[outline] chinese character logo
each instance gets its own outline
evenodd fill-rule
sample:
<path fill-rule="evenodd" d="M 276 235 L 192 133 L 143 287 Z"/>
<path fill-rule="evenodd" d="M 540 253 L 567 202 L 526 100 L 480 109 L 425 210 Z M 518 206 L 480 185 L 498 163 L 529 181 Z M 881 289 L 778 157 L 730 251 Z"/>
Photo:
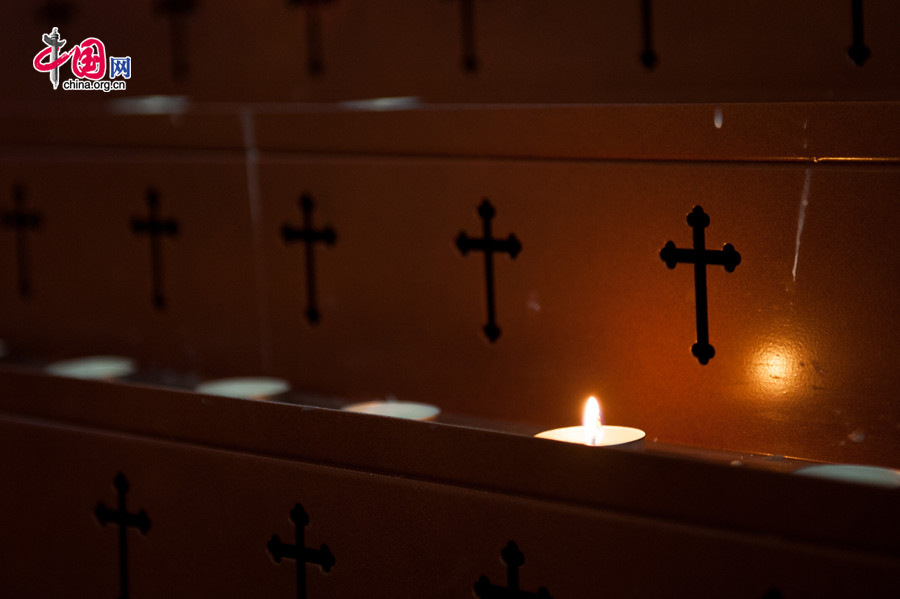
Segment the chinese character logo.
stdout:
<path fill-rule="evenodd" d="M 59 53 L 59 49 L 66 44 L 66 40 L 60 39 L 57 26 L 53 28 L 50 34 L 44 34 L 42 39 L 47 47 L 38 53 L 35 57 L 33 63 L 34 68 L 40 72 L 50 72 L 50 80 L 55 90 L 59 83 L 59 67 L 69 59 L 69 53 L 64 53 L 60 58 Z M 42 61 L 49 55 L 51 60 L 46 63 Z"/>
<path fill-rule="evenodd" d="M 71 50 L 72 54 L 71 67 L 73 72 L 77 77 L 98 80 L 103 78 L 106 73 L 106 53 L 104 44 L 99 40 L 95 38 L 88 38 Z"/>
<path fill-rule="evenodd" d="M 64 83 L 63 88 L 67 90 L 88 89 L 96 89 L 107 91 L 114 89 L 125 89 L 125 82 L 101 81 L 107 74 L 107 54 L 105 46 L 101 40 L 91 37 L 86 39 L 66 52 L 60 52 L 67 41 L 61 38 L 57 27 L 53 27 L 51 33 L 41 36 L 45 47 L 34 56 L 33 65 L 38 72 L 48 72 L 54 90 L 58 88 L 60 81 L 60 67 L 69 62 L 72 73 L 77 79 L 70 79 Z M 117 57 L 110 56 L 108 61 L 111 80 L 119 77 L 131 79 L 131 56 Z"/>
<path fill-rule="evenodd" d="M 110 78 L 114 79 L 120 76 L 126 79 L 130 79 L 131 75 L 131 57 L 112 57 L 111 55 L 109 62 L 109 68 Z"/>

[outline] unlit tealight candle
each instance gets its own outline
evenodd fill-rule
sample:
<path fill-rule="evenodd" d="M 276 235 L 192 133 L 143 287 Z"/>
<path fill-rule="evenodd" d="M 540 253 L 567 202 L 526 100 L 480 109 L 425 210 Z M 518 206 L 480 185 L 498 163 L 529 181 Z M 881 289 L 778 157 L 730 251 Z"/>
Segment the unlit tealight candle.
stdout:
<path fill-rule="evenodd" d="M 197 392 L 202 394 L 244 399 L 264 399 L 284 393 L 290 390 L 290 385 L 286 380 L 270 377 L 232 377 L 221 379 L 211 380 L 199 384 L 194 388 Z"/>
<path fill-rule="evenodd" d="M 812 477 L 830 479 L 861 484 L 865 484 L 889 488 L 900 488 L 900 470 L 880 467 L 846 464 L 818 464 L 797 470 L 795 474 Z"/>
<path fill-rule="evenodd" d="M 368 401 L 345 406 L 342 410 L 352 412 L 414 420 L 431 420 L 440 414 L 440 408 L 430 404 L 397 400 L 390 397 L 385 400 Z"/>
<path fill-rule="evenodd" d="M 72 378 L 96 380 L 106 380 L 126 377 L 132 375 L 136 370 L 134 360 L 121 356 L 99 355 L 59 361 L 50 364 L 44 369 L 49 373 L 54 375 Z"/>

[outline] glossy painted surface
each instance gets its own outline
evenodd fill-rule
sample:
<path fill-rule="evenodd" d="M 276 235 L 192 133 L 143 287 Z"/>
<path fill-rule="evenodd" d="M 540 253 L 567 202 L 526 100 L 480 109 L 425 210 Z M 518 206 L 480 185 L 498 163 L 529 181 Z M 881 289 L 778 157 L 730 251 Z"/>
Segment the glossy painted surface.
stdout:
<path fill-rule="evenodd" d="M 866 0 L 865 40 L 873 53 L 862 67 L 850 61 L 851 4 L 845 0 L 749 3 L 726 10 L 712 0 L 653 2 L 655 69 L 641 66 L 640 2 L 474 0 L 478 73 L 460 70 L 459 0 L 331 2 L 320 7 L 324 71 L 314 78 L 305 72 L 305 10 L 287 3 L 201 2 L 184 22 L 185 51 L 171 55 L 169 21 L 157 11 L 108 0 L 76 4 L 73 19 L 55 24 L 73 44 L 90 35 L 103 38 L 111 55 L 131 54 L 135 73 L 124 93 L 58 92 L 29 65 L 48 26 L 28 2 L 0 6 L 6 50 L 0 71 L 0 213 L 10 210 L 18 187 L 41 222 L 18 237 L 7 214 L 0 230 L 0 336 L 9 352 L 0 365 L 1 596 L 115 595 L 116 535 L 91 510 L 114 501 L 113 476 L 128 473 L 130 508 L 147 510 L 154 525 L 144 534 L 127 532 L 134 596 L 291 596 L 295 564 L 274 564 L 264 542 L 293 532 L 288 510 L 301 502 L 309 516 L 308 543 L 328 543 L 338 562 L 327 575 L 309 567 L 310 596 L 466 596 L 477 580 L 503 581 L 501 549 L 514 540 L 527 557 L 521 586 L 549 588 L 554 596 L 799 598 L 896 596 L 899 521 L 895 490 L 789 475 L 813 460 L 900 466 L 898 271 L 896 191 L 900 182 L 898 3 Z M 659 251 L 669 241 L 683 249 L 692 243 L 685 216 L 697 204 L 711 217 L 705 247 L 733 244 L 743 259 L 734 272 L 708 267 L 709 334 L 717 355 L 704 367 L 689 353 L 696 336 L 693 266 L 665 267 Z M 531 438 L 536 431 L 577 423 L 589 394 L 600 396 L 606 424 L 640 426 L 648 435 L 639 449 L 592 448 Z M 48 376 L 41 368 L 53 360 L 106 353 L 133 356 L 139 369 L 126 383 Z M 161 217 L 176 220 L 178 234 L 159 241 L 164 309 L 151 303 L 151 243 L 132 231 L 151 187 L 159 192 Z M 250 375 L 281 377 L 293 390 L 264 402 L 209 396 L 193 391 L 200 380 Z M 477 208 L 487 197 L 494 207 L 493 234 L 522 240 L 516 259 L 498 252 L 490 271 L 479 250 L 461 256 L 458 235 L 483 231 Z M 352 402 L 391 395 L 440 407 L 434 422 L 416 422 L 336 411 Z M 302 224 L 297 202 L 306 193 L 314 200 L 313 226 L 334 230 L 331 244 L 285 243 L 285 230 Z M 486 289 L 494 289 L 499 340 L 485 338 Z M 20 266 L 27 266 L 31 295 L 20 294 Z M 189 77 L 172 78 L 172 59 L 187 65 Z M 312 296 L 321 319 L 306 318 Z"/>
<path fill-rule="evenodd" d="M 243 164 L 205 160 L 135 159 L 108 152 L 100 160 L 86 161 L 71 153 L 66 159 L 28 161 L 11 170 L 7 161 L 2 170 L 25 184 L 29 207 L 44 214 L 42 228 L 29 234 L 28 245 L 33 294 L 26 302 L 3 281 L 9 308 L 8 323 L 19 332 L 9 338 L 21 354 L 63 359 L 106 352 L 133 357 L 142 369 L 163 370 L 170 368 L 212 376 L 258 372 L 258 364 L 252 361 L 258 327 L 254 294 L 252 236 L 246 199 Z M 177 220 L 180 234 L 160 241 L 161 270 L 167 305 L 163 312 L 154 308 L 152 297 L 151 244 L 146 235 L 135 235 L 131 228 L 132 218 L 147 218 L 145 196 L 150 185 L 160 190 L 160 216 Z M 0 258 L 4 272 L 16 273 L 14 234 L 6 228 L 1 233 L 9 249 Z M 179 289 L 190 289 L 186 297 Z"/>
<path fill-rule="evenodd" d="M 93 2 L 67 21 L 54 23 L 71 46 L 90 36 L 101 38 L 111 55 L 133 57 L 133 74 L 123 95 L 178 95 L 216 101 L 306 101 L 329 102 L 391 97 L 412 97 L 428 102 L 510 102 L 541 103 L 891 100 L 900 94 L 900 73 L 895 67 L 900 45 L 895 29 L 900 9 L 892 0 L 866 0 L 864 34 L 872 55 L 862 67 L 855 65 L 846 52 L 853 41 L 851 3 L 846 0 L 763 0 L 735 5 L 725 12 L 717 0 L 657 1 L 653 3 L 653 44 L 660 60 L 651 72 L 638 59 L 644 48 L 640 2 L 599 2 L 592 0 L 565 3 L 513 0 L 475 1 L 475 44 L 481 69 L 474 73 L 463 70 L 459 6 L 456 1 L 380 0 L 376 3 L 338 1 L 319 8 L 325 70 L 313 77 L 306 70 L 305 10 L 286 2 L 249 3 L 230 0 L 200 6 L 186 19 L 184 47 L 177 57 L 190 67 L 187 78 L 173 77 L 169 20 L 156 11 L 107 0 Z M 6 29 L 7 60 L 0 67 L 5 96 L 19 100 L 45 99 L 53 90 L 46 73 L 38 73 L 30 65 L 50 24 L 35 17 L 35 3 L 5 3 L 0 9 L 0 22 L 17 24 Z M 113 94 L 78 95 L 78 102 L 105 102 Z M 63 81 L 71 75 L 63 66 Z"/>
<path fill-rule="evenodd" d="M 265 548 L 274 533 L 291 540 L 290 509 L 300 502 L 310 518 L 304 536 L 311 549 L 326 543 L 337 561 L 327 575 L 312 566 L 306 571 L 309 596 L 398 597 L 414 586 L 417 595 L 462 597 L 483 574 L 495 583 L 504 581 L 499 551 L 512 539 L 528 557 L 520 579 L 524 588 L 546 587 L 559 597 L 589 597 L 601 586 L 612 594 L 696 598 L 698 586 L 717 596 L 757 599 L 773 588 L 802 599 L 864 593 L 866 597 L 892 598 L 898 569 L 898 507 L 894 491 L 629 450 L 598 448 L 420 422 L 118 384 L 68 380 L 1 369 L 0 384 L 0 453 L 23 457 L 0 461 L 3 547 L 14 548 L 0 564 L 0 592 L 19 597 L 115 595 L 117 584 L 115 530 L 100 526 L 92 513 L 99 500 L 109 505 L 114 499 L 113 479 L 118 471 L 128 477 L 128 511 L 145 510 L 152 524 L 145 534 L 128 530 L 130 582 L 133 595 L 246 597 L 262 593 L 291 596 L 296 590 L 291 562 L 274 563 Z M 41 576 L 50 562 L 59 576 Z"/>
<path fill-rule="evenodd" d="M 144 369 L 180 371 L 196 378 L 253 373 L 287 378 L 298 389 L 352 399 L 395 394 L 399 399 L 437 404 L 443 411 L 520 422 L 544 429 L 577 423 L 586 396 L 598 394 L 608 424 L 635 426 L 661 442 L 891 466 L 900 458 L 900 417 L 892 400 L 897 381 L 896 253 L 890 251 L 900 224 L 894 200 L 900 172 L 892 160 L 874 162 L 858 151 L 851 161 L 783 159 L 807 135 L 800 127 L 771 139 L 770 154 L 734 135 L 717 160 L 661 159 L 652 147 L 626 160 L 569 160 L 478 157 L 487 140 L 473 133 L 466 143 L 468 157 L 445 158 L 439 146 L 418 157 L 292 153 L 270 136 L 259 139 L 261 154 L 243 152 L 162 154 L 148 151 L 15 153 L 3 165 L 4 185 L 25 184 L 29 206 L 44 214 L 44 227 L 29 234 L 35 294 L 30 302 L 18 298 L 13 275 L 2 281 L 3 336 L 20 355 L 61 357 L 111 351 L 136 356 Z M 718 354 L 702 367 L 689 353 L 696 337 L 692 267 L 666 268 L 658 253 L 667 241 L 689 248 L 692 236 L 684 216 L 697 203 L 711 216 L 705 239 L 710 250 L 731 242 L 744 258 L 734 273 L 708 268 L 710 339 Z M 453 242 L 461 230 L 479 231 L 477 205 L 487 196 L 498 211 L 492 227 L 497 238 L 514 233 L 524 247 L 516 260 L 495 256 L 496 316 L 504 334 L 494 345 L 484 339 L 485 279 L 483 260 L 462 257 Z M 130 217 L 144 212 L 143 197 L 150 184 L 160 189 L 163 215 L 179 219 L 180 236 L 162 242 L 168 307 L 160 313 L 150 304 L 149 242 L 129 233 Z M 315 276 L 321 320 L 315 327 L 306 322 L 307 282 L 304 249 L 281 240 L 282 226 L 298 223 L 297 198 L 306 191 L 315 196 L 315 227 L 333 226 L 337 243 L 315 249 Z M 816 154 L 826 156 L 846 147 L 863 148 L 852 104 L 833 107 L 830 118 L 813 106 L 814 121 L 838 136 L 816 138 Z M 745 113 L 757 121 L 768 110 L 774 122 L 800 120 L 795 107 L 769 106 Z M 426 137 L 414 113 L 395 116 L 413 147 Z M 695 107 L 646 108 L 658 122 L 680 123 Z M 620 110 L 636 119 L 635 108 L 594 107 L 593 118 L 614 123 Z M 712 118 L 699 127 L 684 126 L 686 140 L 717 134 Z M 576 126 L 585 113 L 547 110 L 550 118 Z M 880 156 L 898 155 L 885 135 L 878 143 Z M 284 128 L 301 126 L 310 116 L 282 117 Z M 6 252 L 3 272 L 15 272 L 15 255 Z M 515 109 L 500 122 L 514 132 Z M 748 127 L 732 117 L 721 129 Z M 353 148 L 352 135 L 335 138 Z M 3 231 L 11 249 L 14 234 Z"/>

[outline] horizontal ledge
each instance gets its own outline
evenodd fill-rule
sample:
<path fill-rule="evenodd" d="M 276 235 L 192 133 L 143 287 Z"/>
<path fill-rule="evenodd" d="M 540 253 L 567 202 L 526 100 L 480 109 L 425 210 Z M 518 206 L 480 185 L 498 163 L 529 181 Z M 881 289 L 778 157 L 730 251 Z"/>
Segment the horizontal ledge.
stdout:
<path fill-rule="evenodd" d="M 374 102 L 319 104 L 245 104 L 181 103 L 153 112 L 115 110 L 103 103 L 47 108 L 42 106 L 0 105 L 0 145 L 11 146 L 175 148 L 346 155 L 609 160 L 900 164 L 900 139 L 894 133 L 900 112 L 900 102 L 868 102 L 743 104 L 527 105 L 445 105 L 414 104 L 401 108 L 365 109 Z"/>
<path fill-rule="evenodd" d="M 753 535 L 773 535 L 784 539 L 891 559 L 900 554 L 898 506 L 894 491 L 717 464 L 648 452 L 595 448 L 457 426 L 370 416 L 326 409 L 217 397 L 153 387 L 59 378 L 15 369 L 1 369 L 0 376 L 0 420 L 39 426 L 72 425 L 295 461 L 488 491 L 591 509 L 610 510 L 631 515 Z M 834 519 L 834 513 L 855 513 L 854 519 Z"/>

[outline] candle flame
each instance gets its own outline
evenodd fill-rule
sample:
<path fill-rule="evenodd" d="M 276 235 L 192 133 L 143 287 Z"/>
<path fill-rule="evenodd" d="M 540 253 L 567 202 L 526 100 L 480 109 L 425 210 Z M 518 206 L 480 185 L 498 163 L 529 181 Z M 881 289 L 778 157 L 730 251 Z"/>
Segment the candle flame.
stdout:
<path fill-rule="evenodd" d="M 583 427 L 585 439 L 585 444 L 590 445 L 597 445 L 602 426 L 599 402 L 595 397 L 591 396 L 586 403 L 583 415 Z"/>

